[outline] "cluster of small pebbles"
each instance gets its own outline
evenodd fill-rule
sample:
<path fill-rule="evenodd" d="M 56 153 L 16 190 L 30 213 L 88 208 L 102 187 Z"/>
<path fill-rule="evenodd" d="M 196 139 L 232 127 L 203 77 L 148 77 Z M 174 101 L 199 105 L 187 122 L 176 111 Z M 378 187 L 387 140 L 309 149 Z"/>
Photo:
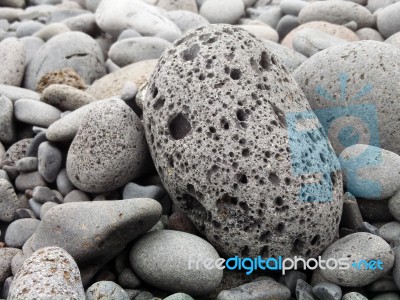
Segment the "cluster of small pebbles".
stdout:
<path fill-rule="evenodd" d="M 400 0 L 0 0 L 0 299 L 175 300 L 400 300 Z M 256 270 L 248 275 L 245 271 L 210 268 L 203 264 L 190 268 L 193 259 L 201 261 L 235 258 L 321 258 L 325 261 L 346 258 L 352 263 L 375 260 L 383 263 L 384 269 L 299 268 L 285 272 Z"/>

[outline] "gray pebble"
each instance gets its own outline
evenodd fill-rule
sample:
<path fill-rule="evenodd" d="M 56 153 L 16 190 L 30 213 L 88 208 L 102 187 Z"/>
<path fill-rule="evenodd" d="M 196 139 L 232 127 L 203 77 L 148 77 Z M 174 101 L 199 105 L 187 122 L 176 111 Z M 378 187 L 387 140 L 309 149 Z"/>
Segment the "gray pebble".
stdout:
<path fill-rule="evenodd" d="M 144 60 L 154 59 L 158 59 L 164 51 L 171 43 L 163 39 L 155 37 L 139 37 L 133 38 L 125 39 L 121 41 L 114 43 L 110 49 L 109 54 L 110 59 L 120 67 L 123 67 L 128 65 L 134 63 Z"/>
<path fill-rule="evenodd" d="M 45 41 L 47 41 L 54 37 L 63 33 L 69 32 L 71 31 L 68 27 L 68 26 L 62 23 L 53 23 L 47 25 L 43 28 L 35 33 L 33 36 L 41 39 Z"/>
<path fill-rule="evenodd" d="M 42 204 L 34 200 L 36 199 L 32 198 L 30 199 L 29 200 L 29 205 L 31 209 L 34 213 L 35 214 L 35 218 L 40 218 L 40 215 Z"/>
<path fill-rule="evenodd" d="M 39 163 L 38 170 L 39 172 L 47 182 L 51 183 L 55 181 L 61 168 L 62 164 L 62 153 L 57 147 L 52 144 L 48 142 L 44 142 L 39 146 L 38 153 L 38 159 Z"/>
<path fill-rule="evenodd" d="M 305 273 L 295 270 L 290 270 L 279 278 L 279 283 L 287 287 L 290 291 L 292 295 L 295 295 L 297 282 L 300 279 L 304 281 L 308 280 L 307 279 L 307 275 Z"/>
<path fill-rule="evenodd" d="M 320 299 L 329 300 L 341 300 L 342 298 L 342 292 L 341 287 L 337 285 L 332 283 L 324 282 L 325 283 L 320 283 L 314 286 L 312 290 L 315 296 L 316 296 Z"/>
<path fill-rule="evenodd" d="M 69 193 L 75 188 L 69 179 L 67 174 L 66 169 L 62 169 L 58 175 L 56 180 L 57 186 L 58 191 L 64 196 L 65 196 Z"/>
<path fill-rule="evenodd" d="M 17 170 L 20 172 L 30 172 L 37 171 L 38 169 L 38 159 L 35 157 L 26 157 L 17 161 L 16 166 Z"/>
<path fill-rule="evenodd" d="M 17 39 L 13 38 L 8 38 L 0 41 L 0 56 L 2 59 L 0 63 L 0 68 L 2 71 L 0 74 L 0 84 L 10 85 L 19 87 L 21 85 L 24 74 L 26 60 L 25 57 L 25 48 L 24 44 Z"/>
<path fill-rule="evenodd" d="M 280 8 L 283 14 L 297 16 L 304 7 L 308 4 L 306 1 L 298 0 L 284 0 L 280 2 Z"/>
<path fill-rule="evenodd" d="M 0 170 L 0 179 L 4 179 L 10 182 L 11 182 L 9 177 L 6 171 L 2 170 Z"/>
<path fill-rule="evenodd" d="M 5 179 L 0 178 L 0 221 L 4 222 L 8 222 L 8 223 L 14 220 L 14 216 L 15 212 L 18 208 L 20 208 L 19 204 L 19 200 L 15 192 L 13 187 L 10 182 Z"/>
<path fill-rule="evenodd" d="M 28 239 L 30 238 L 37 228 L 40 222 L 39 220 L 30 218 L 19 219 L 14 221 L 9 225 L 5 234 L 5 242 L 8 247 L 21 248 Z"/>
<path fill-rule="evenodd" d="M 36 187 L 39 186 L 47 186 L 46 182 L 45 181 L 39 172 L 32 172 L 28 173 L 21 174 L 16 178 L 15 185 L 16 189 L 21 192 L 24 192 L 29 189 L 32 190 Z"/>
<path fill-rule="evenodd" d="M 35 219 L 36 217 L 35 213 L 31 210 L 27 208 L 20 208 L 16 210 L 15 214 L 15 218 L 16 220 L 20 219 L 29 218 Z"/>
<path fill-rule="evenodd" d="M 135 99 L 136 95 L 138 91 L 137 85 L 133 82 L 126 82 L 121 92 L 121 99 L 125 101 L 129 101 Z"/>
<path fill-rule="evenodd" d="M 61 23 L 65 24 L 72 31 L 78 31 L 83 32 L 89 35 L 94 36 L 100 31 L 99 28 L 96 23 L 94 14 L 90 13 L 85 13 L 87 14 L 82 14 L 74 17 L 68 18 Z"/>
<path fill-rule="evenodd" d="M 39 203 L 43 204 L 47 202 L 60 202 L 60 199 L 57 198 L 57 194 L 49 188 L 40 186 L 34 188 L 32 193 L 32 197 Z"/>
<path fill-rule="evenodd" d="M 73 190 L 66 195 L 65 195 L 64 199 L 64 203 L 78 202 L 89 201 L 91 200 L 87 194 L 82 191 L 78 190 Z"/>
<path fill-rule="evenodd" d="M 18 27 L 16 31 L 16 36 L 19 38 L 30 36 L 32 35 L 36 32 L 40 30 L 45 27 L 45 25 L 37 21 L 29 20 L 28 21 L 22 22 Z"/>
<path fill-rule="evenodd" d="M 299 26 L 299 22 L 297 17 L 289 15 L 284 15 L 279 21 L 276 27 L 276 29 L 278 33 L 280 38 L 282 39 L 290 32 L 294 29 Z"/>
<path fill-rule="evenodd" d="M 372 300 L 400 300 L 400 295 L 397 293 L 383 293 L 381 294 L 380 294 L 371 299 Z"/>
<path fill-rule="evenodd" d="M 354 287 L 366 285 L 385 275 L 393 266 L 394 262 L 394 254 L 389 244 L 387 244 L 381 237 L 367 233 L 354 233 L 338 240 L 329 246 L 322 254 L 322 259 L 325 260 L 332 258 L 338 259 L 346 257 L 350 259 L 349 264 L 355 263 L 358 264 L 360 260 L 370 261 L 371 260 L 380 260 L 382 263 L 381 270 L 376 263 L 375 270 L 366 269 L 365 267 L 361 266 L 360 270 L 356 267 L 349 266 L 351 268 L 343 270 L 323 268 L 322 273 L 328 281 L 344 286 L 350 286 Z M 368 252 L 364 250 L 368 248 Z"/>
<path fill-rule="evenodd" d="M 0 96 L 0 107 L 2 108 L 0 112 L 0 141 L 5 143 L 6 144 L 12 143 L 15 140 L 16 136 L 16 132 L 15 132 L 13 116 L 14 110 L 13 104 L 11 100 L 4 96 Z"/>
<path fill-rule="evenodd" d="M 12 300 L 21 299 L 49 299 L 54 298 L 77 299 L 84 299 L 85 295 L 81 280 L 80 272 L 73 258 L 63 249 L 56 247 L 48 247 L 39 250 L 27 259 L 14 277 L 11 285 L 8 299 Z"/>
<path fill-rule="evenodd" d="M 11 262 L 13 258 L 17 253 L 21 252 L 21 250 L 16 248 L 12 248 L 2 247 L 4 248 L 0 248 L 0 286 L 2 286 L 4 282 L 8 277 L 12 275 L 11 270 Z"/>
<path fill-rule="evenodd" d="M 140 35 L 136 30 L 132 29 L 127 29 L 123 31 L 122 31 L 118 38 L 118 42 L 119 41 L 130 38 L 141 37 L 141 33 Z"/>
<path fill-rule="evenodd" d="M 149 232 L 134 243 L 129 255 L 132 268 L 135 273 L 144 281 L 158 288 L 172 292 L 183 292 L 192 295 L 203 295 L 212 291 L 218 286 L 222 279 L 222 270 L 216 269 L 207 270 L 201 263 L 197 271 L 194 265 L 190 270 L 188 267 L 189 259 L 195 257 L 201 260 L 206 258 L 215 260 L 219 258 L 218 254 L 211 244 L 204 240 L 194 235 L 177 231 L 167 230 Z"/>
<path fill-rule="evenodd" d="M 24 8 L 26 4 L 25 1 L 26 0 L 0 0 L 0 6 L 12 7 L 17 8 Z"/>
<path fill-rule="evenodd" d="M 14 107 L 14 114 L 16 119 L 22 122 L 38 126 L 44 127 L 48 127 L 60 118 L 61 111 L 54 107 L 45 103 L 39 101 L 28 99 L 20 99 L 15 102 Z"/>
<path fill-rule="evenodd" d="M 400 20 L 398 17 L 400 14 L 400 3 L 395 3 L 393 4 L 388 6 L 381 10 L 378 15 L 377 22 L 377 26 L 380 33 L 386 38 L 390 37 L 391 35 L 395 34 L 400 31 Z"/>
<path fill-rule="evenodd" d="M 257 15 L 256 19 L 265 23 L 275 29 L 279 21 L 282 17 L 283 16 L 280 7 L 277 5 L 273 5 L 271 6 L 266 6 L 265 9 L 253 11 Z M 247 9 L 247 12 L 252 11 L 252 9 Z"/>
<path fill-rule="evenodd" d="M 44 219 L 45 216 L 48 211 L 52 208 L 58 205 L 60 205 L 54 202 L 47 202 L 43 204 L 40 209 L 40 219 Z"/>
<path fill-rule="evenodd" d="M 393 242 L 396 238 L 400 237 L 400 223 L 398 222 L 390 222 L 385 224 L 379 228 L 379 236 L 389 243 Z"/>
<path fill-rule="evenodd" d="M 361 28 L 355 32 L 360 40 L 373 40 L 382 42 L 384 39 L 380 33 L 374 29 L 370 28 Z"/>
<path fill-rule="evenodd" d="M 24 10 L 18 8 L 0 7 L 0 19 L 5 19 L 9 22 L 11 23 L 15 21 L 19 20 L 20 16 L 24 13 Z"/>
<path fill-rule="evenodd" d="M 105 298 L 103 299 L 125 300 L 130 300 L 129 296 L 128 295 L 121 286 L 111 281 L 100 281 L 95 283 L 88 288 L 86 292 L 86 299 L 89 300 L 95 300 Z"/>
<path fill-rule="evenodd" d="M 0 84 L 0 95 L 8 98 L 13 102 L 20 99 L 27 99 L 40 100 L 40 94 L 39 94 L 34 91 L 27 89 L 8 85 L 4 85 Z"/>
<path fill-rule="evenodd" d="M 85 3 L 85 7 L 89 10 L 95 12 L 97 8 L 101 1 L 102 0 L 86 0 Z"/>
<path fill-rule="evenodd" d="M 342 299 L 343 300 L 367 300 L 369 299 L 365 297 L 361 294 L 356 292 L 351 292 L 346 294 L 345 294 Z"/>
<path fill-rule="evenodd" d="M 130 268 L 125 268 L 118 276 L 118 282 L 123 288 L 134 289 L 140 286 L 141 285 L 141 281 L 133 272 Z"/>
<path fill-rule="evenodd" d="M 27 157 L 36 157 L 37 159 L 38 154 L 38 150 L 40 145 L 44 142 L 47 141 L 46 136 L 46 132 L 40 132 L 35 136 L 27 149 L 26 154 Z"/>
<path fill-rule="evenodd" d="M 305 281 L 301 279 L 300 278 L 297 282 L 296 287 L 296 292 L 295 290 L 296 295 L 296 299 L 301 300 L 317 300 L 314 296 L 312 288 L 312 286 Z"/>
<path fill-rule="evenodd" d="M 170 20 L 176 24 L 178 28 L 183 32 L 181 33 L 185 33 L 190 30 L 198 28 L 202 26 L 205 26 L 209 24 L 209 21 L 205 18 L 199 14 L 188 11 L 182 10 L 175 10 L 173 11 L 169 11 L 165 14 Z"/>
<path fill-rule="evenodd" d="M 385 276 L 381 278 L 380 278 L 369 285 L 367 286 L 367 290 L 371 292 L 400 292 L 399 288 L 397 287 L 393 277 L 391 276 Z M 394 265 L 393 272 L 395 268 L 395 266 Z"/>
<path fill-rule="evenodd" d="M 235 24 L 244 13 L 244 8 L 245 10 L 244 4 L 242 0 L 207 0 L 201 7 L 199 13 L 211 23 L 218 23 Z"/>
<path fill-rule="evenodd" d="M 379 236 L 379 229 L 367 222 L 363 222 L 358 228 L 357 226 L 357 231 L 360 232 L 364 232 L 373 234 Z"/>
<path fill-rule="evenodd" d="M 143 291 L 139 293 L 134 299 L 135 300 L 152 300 L 154 299 L 154 295 L 151 293 L 147 291 Z"/>
<path fill-rule="evenodd" d="M 163 299 L 166 300 L 195 300 L 190 296 L 189 295 L 182 293 L 178 293 L 171 295 Z"/>
<path fill-rule="evenodd" d="M 385 43 L 389 44 L 399 49 L 400 49 L 400 32 L 395 34 L 394 34 L 387 39 L 386 38 Z"/>
<path fill-rule="evenodd" d="M 1 289 L 0 293 L 0 297 L 4 299 L 7 299 L 9 293 L 10 285 L 11 287 L 13 277 L 8 277 L 5 281 Z"/>
<path fill-rule="evenodd" d="M 344 196 L 343 211 L 340 226 L 343 227 L 353 230 L 355 230 L 361 226 L 363 222 L 363 219 L 357 202 L 355 197 L 349 193 L 347 192 Z"/>

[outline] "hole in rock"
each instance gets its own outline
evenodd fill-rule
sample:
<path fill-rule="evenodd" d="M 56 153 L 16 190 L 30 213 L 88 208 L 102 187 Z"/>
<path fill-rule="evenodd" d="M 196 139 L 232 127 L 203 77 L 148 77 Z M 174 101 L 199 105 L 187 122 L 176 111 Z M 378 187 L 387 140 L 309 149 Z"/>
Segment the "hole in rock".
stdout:
<path fill-rule="evenodd" d="M 200 46 L 198 44 L 194 44 L 189 48 L 187 48 L 187 49 L 183 51 L 182 56 L 185 61 L 190 61 L 197 57 L 198 54 L 200 50 Z"/>
<path fill-rule="evenodd" d="M 181 113 L 179 113 L 179 114 L 172 118 L 169 123 L 169 130 L 171 135 L 175 140 L 179 140 L 184 138 L 190 131 L 191 129 L 191 125 L 187 118 Z"/>

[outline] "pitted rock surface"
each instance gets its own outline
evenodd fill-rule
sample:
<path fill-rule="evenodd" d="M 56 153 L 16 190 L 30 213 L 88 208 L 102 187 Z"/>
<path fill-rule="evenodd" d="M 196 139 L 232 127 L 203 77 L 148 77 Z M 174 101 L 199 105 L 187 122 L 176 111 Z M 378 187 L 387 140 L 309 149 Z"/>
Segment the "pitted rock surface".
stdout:
<path fill-rule="evenodd" d="M 144 107 L 144 118 L 146 135 L 156 167 L 166 188 L 173 199 L 221 254 L 227 256 L 268 256 L 275 255 L 290 256 L 297 255 L 310 256 L 317 255 L 332 242 L 340 220 L 342 204 L 342 178 L 336 157 L 321 128 L 316 129 L 318 122 L 303 94 L 289 74 L 262 42 L 246 31 L 227 25 L 212 25 L 189 32 L 164 52 L 150 80 Z M 302 112 L 315 119 L 316 130 L 311 130 L 313 125 L 304 125 L 309 134 L 301 139 L 294 135 L 291 140 L 297 150 L 300 143 L 306 144 L 303 160 L 302 176 L 292 171 L 291 151 L 286 116 Z M 332 187 L 331 201 L 322 202 L 317 199 L 303 199 L 300 191 L 302 184 L 306 185 L 320 177 L 322 172 L 308 172 L 324 168 L 330 169 L 327 181 Z"/>

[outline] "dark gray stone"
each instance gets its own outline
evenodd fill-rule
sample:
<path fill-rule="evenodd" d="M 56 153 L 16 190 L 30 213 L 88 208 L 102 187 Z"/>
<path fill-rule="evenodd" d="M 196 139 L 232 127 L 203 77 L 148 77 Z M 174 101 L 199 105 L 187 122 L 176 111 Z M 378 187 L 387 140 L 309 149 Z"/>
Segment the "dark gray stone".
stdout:
<path fill-rule="evenodd" d="M 297 17 L 289 15 L 286 15 L 280 19 L 277 25 L 276 29 L 279 35 L 280 39 L 282 39 L 292 30 L 300 25 Z"/>
<path fill-rule="evenodd" d="M 39 166 L 38 168 L 39 172 L 47 182 L 51 183 L 55 181 L 61 168 L 62 164 L 62 154 L 60 150 L 53 144 L 49 142 L 44 142 L 39 146 L 38 153 Z"/>
<path fill-rule="evenodd" d="M 0 297 L 4 299 L 7 299 L 9 293 L 10 285 L 11 287 L 13 277 L 11 276 L 6 279 L 1 289 L 0 293 Z"/>
<path fill-rule="evenodd" d="M 353 230 L 358 230 L 356 229 L 363 225 L 363 219 L 359 208 L 355 197 L 349 193 L 347 192 L 344 196 L 343 211 L 341 220 L 340 227 L 344 227 Z"/>
<path fill-rule="evenodd" d="M 366 287 L 367 290 L 371 292 L 400 292 L 400 291 L 396 284 L 394 280 L 394 277 L 390 276 L 385 276 L 381 278 L 380 278 L 372 283 Z"/>
<path fill-rule="evenodd" d="M 296 299 L 299 300 L 317 300 L 313 292 L 312 286 L 310 285 L 305 281 L 301 279 L 300 278 L 297 282 L 296 287 Z"/>
<path fill-rule="evenodd" d="M 40 213 L 42 205 L 42 204 L 36 201 L 34 201 L 36 200 L 32 198 L 30 199 L 29 200 L 29 205 L 32 210 L 34 213 L 37 219 L 38 218 L 40 217 Z"/>
<path fill-rule="evenodd" d="M 319 298 L 319 299 L 330 300 L 341 300 L 342 298 L 342 292 L 341 287 L 337 285 L 332 283 L 324 282 L 325 283 L 320 283 L 314 286 L 312 290 L 315 296 Z"/>
<path fill-rule="evenodd" d="M 361 212 L 363 219 L 370 222 L 388 222 L 394 220 L 393 216 L 390 212 L 388 203 L 389 201 L 388 199 L 378 200 L 380 201 L 374 200 L 370 200 L 358 198 L 357 202 Z"/>
<path fill-rule="evenodd" d="M 32 196 L 37 202 L 43 204 L 47 202 L 55 202 L 60 203 L 61 200 L 57 198 L 57 194 L 49 188 L 47 187 L 35 187 L 33 191 Z"/>
<path fill-rule="evenodd" d="M 39 172 L 31 172 L 29 173 L 21 174 L 16 178 L 15 185 L 16 189 L 21 192 L 24 192 L 29 189 L 29 190 L 33 190 L 35 187 L 40 186 L 47 186 L 46 182 L 40 174 Z"/>
<path fill-rule="evenodd" d="M 133 272 L 130 268 L 125 268 L 118 276 L 118 282 L 123 288 L 134 289 L 140 286 L 141 285 L 141 281 Z"/>
<path fill-rule="evenodd" d="M 37 157 L 38 155 L 38 151 L 40 144 L 46 141 L 47 141 L 46 136 L 46 132 L 40 132 L 33 138 L 26 152 L 26 156 L 29 157 Z"/>
<path fill-rule="evenodd" d="M 300 279 L 304 281 L 308 280 L 307 279 L 307 275 L 305 273 L 295 270 L 290 270 L 285 274 L 280 277 L 279 282 L 280 283 L 288 288 L 293 296 L 295 295 L 296 291 L 297 280 L 298 281 Z"/>
<path fill-rule="evenodd" d="M 379 236 L 379 229 L 367 222 L 363 222 L 357 229 L 358 232 L 364 232 L 374 234 Z"/>

